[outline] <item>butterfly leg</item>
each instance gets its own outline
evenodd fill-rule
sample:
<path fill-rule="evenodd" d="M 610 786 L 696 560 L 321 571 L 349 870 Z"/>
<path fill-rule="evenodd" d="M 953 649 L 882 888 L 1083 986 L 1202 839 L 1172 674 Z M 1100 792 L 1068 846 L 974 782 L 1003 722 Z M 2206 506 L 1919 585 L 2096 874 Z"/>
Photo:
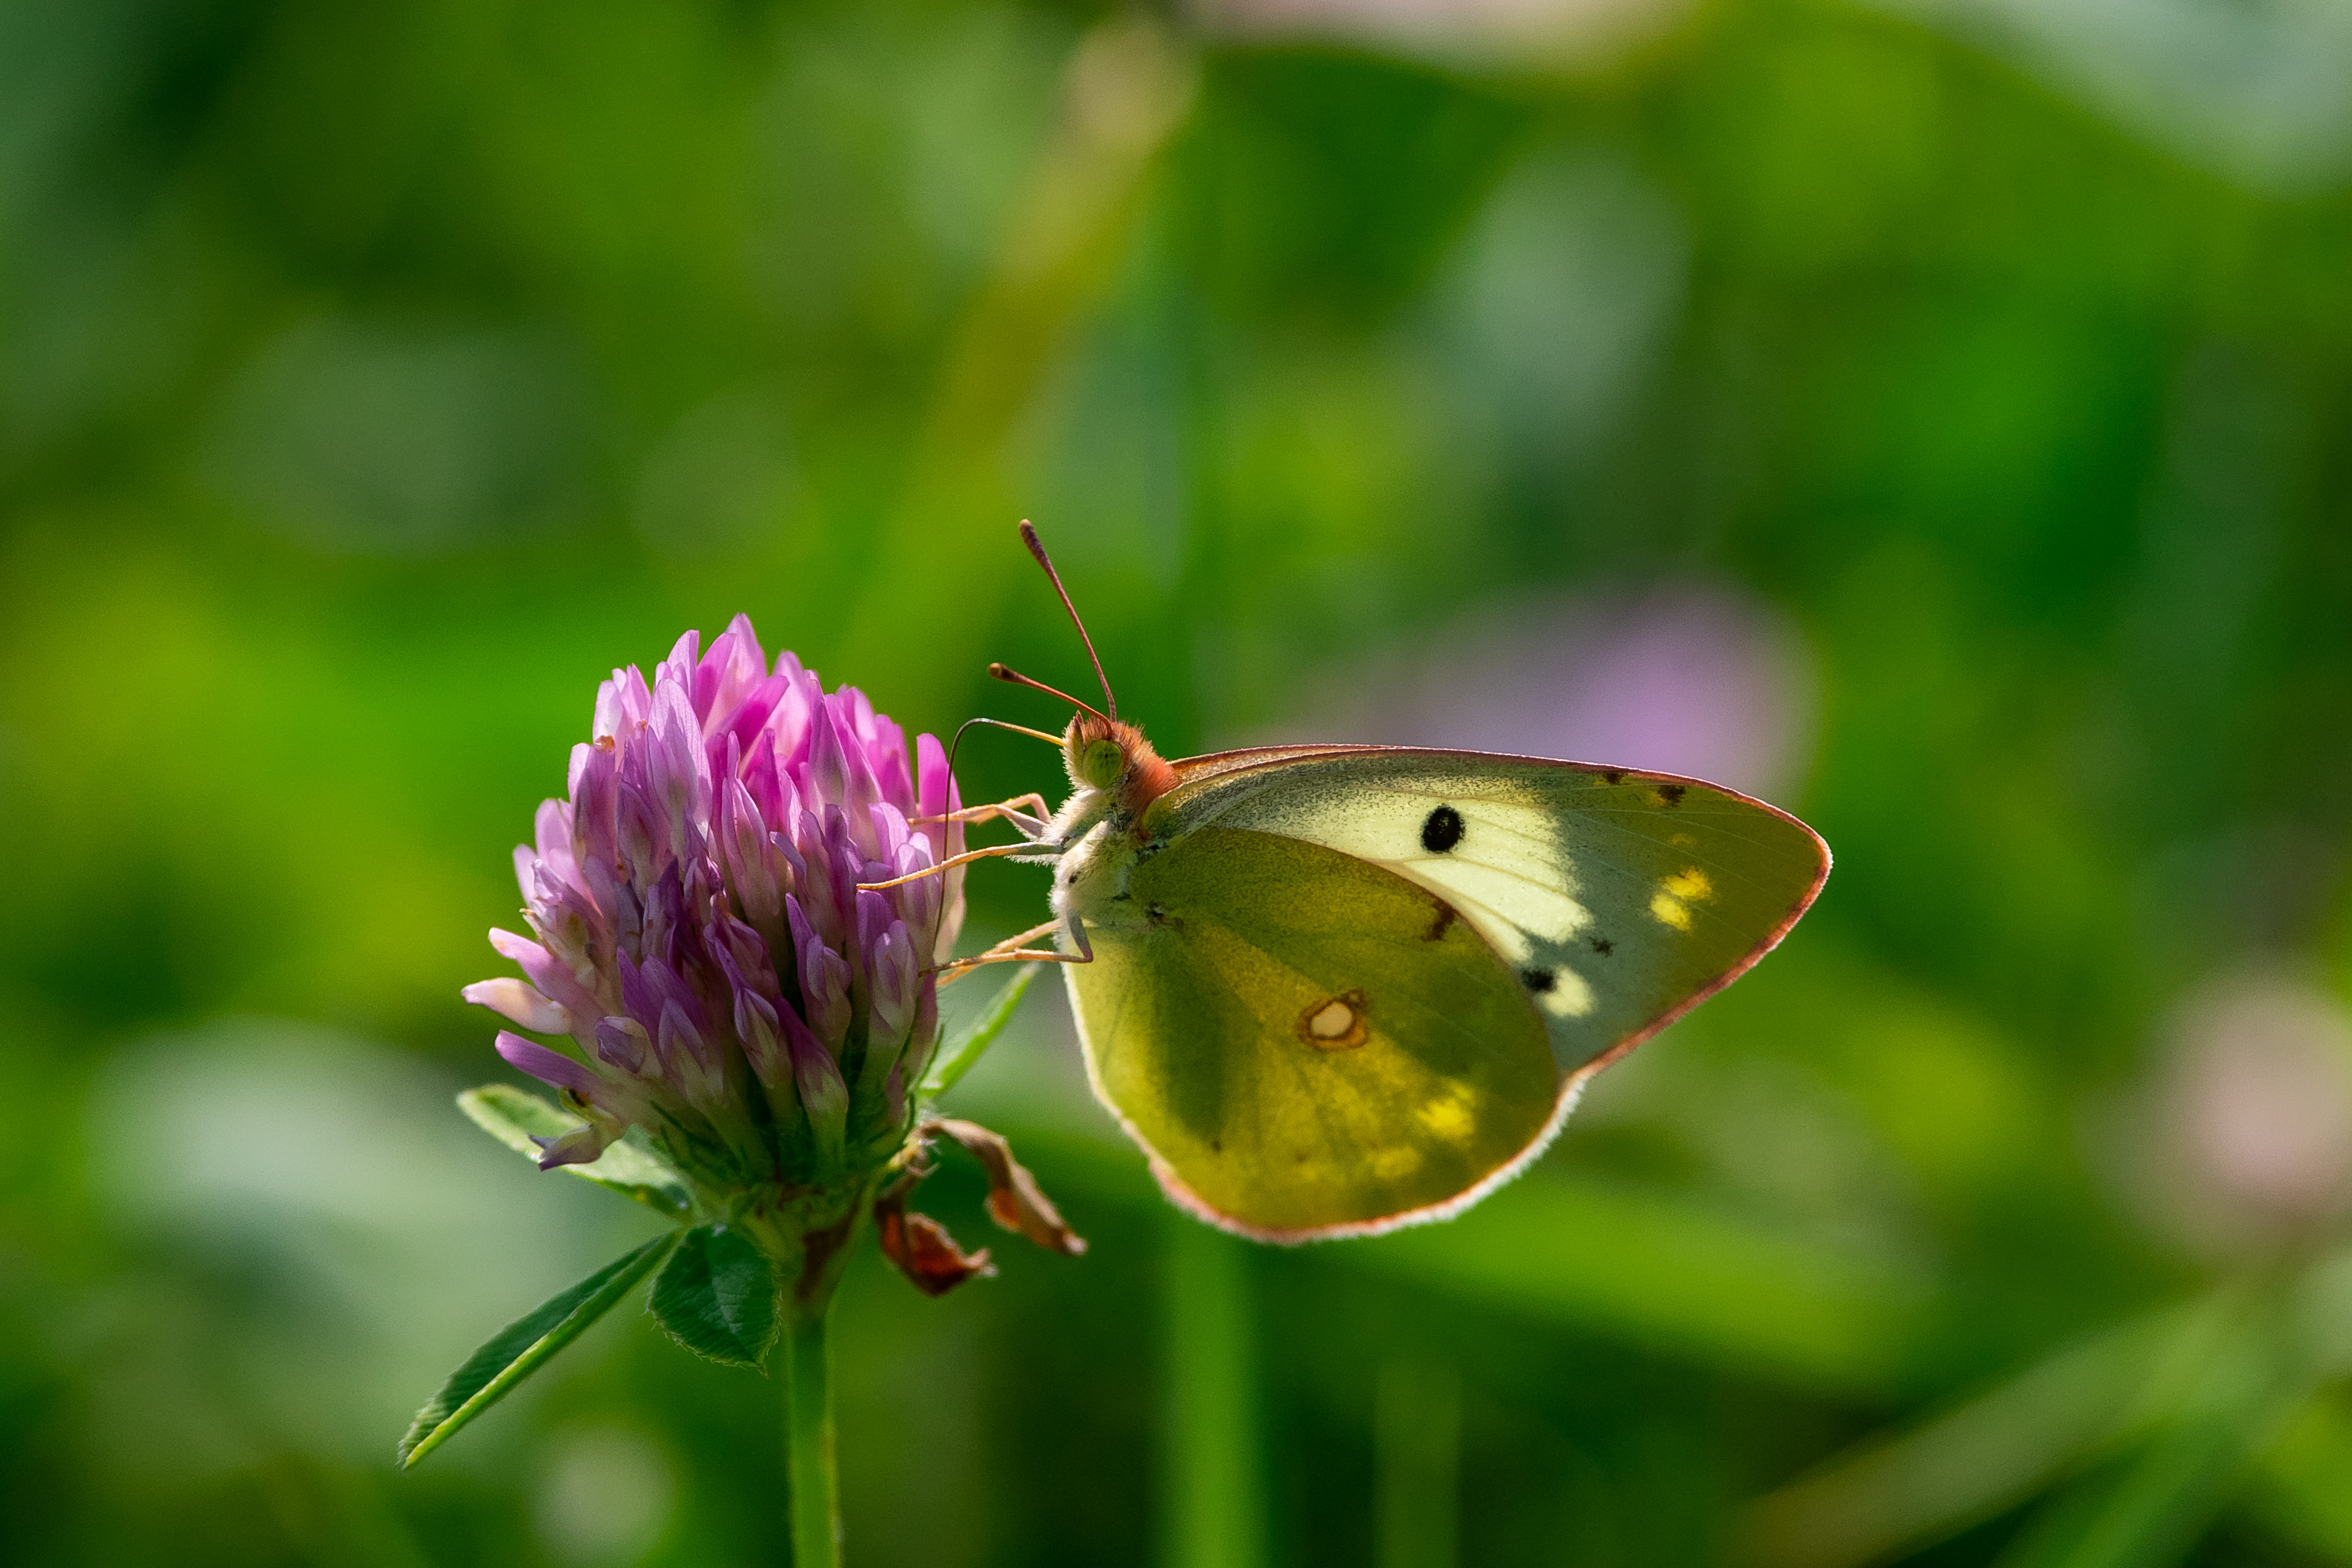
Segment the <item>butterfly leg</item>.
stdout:
<path fill-rule="evenodd" d="M 1016 843 L 992 846 L 958 854 L 911 873 L 888 880 L 857 884 L 859 891 L 880 891 L 935 875 L 982 859 L 1035 853 L 1041 848 L 1058 848 L 1058 846 L 1041 846 L 1031 840 Z"/>
<path fill-rule="evenodd" d="M 1034 840 L 1044 832 L 1051 818 L 1051 808 L 1040 794 L 1033 792 L 1003 801 L 962 809 L 950 813 L 910 819 L 909 827 L 934 825 L 945 822 L 973 824 L 1000 820 L 1009 822 L 1025 837 Z"/>
<path fill-rule="evenodd" d="M 1089 963 L 1094 957 L 1081 925 L 1073 916 L 1067 921 L 1048 921 L 1004 940 L 983 952 L 940 965 L 936 972 L 941 986 L 981 966 L 996 963 L 1041 961 L 1068 963 Z M 1057 929 L 1067 930 L 1079 952 L 1071 954 L 1052 949 L 1030 948 L 1024 945 Z"/>

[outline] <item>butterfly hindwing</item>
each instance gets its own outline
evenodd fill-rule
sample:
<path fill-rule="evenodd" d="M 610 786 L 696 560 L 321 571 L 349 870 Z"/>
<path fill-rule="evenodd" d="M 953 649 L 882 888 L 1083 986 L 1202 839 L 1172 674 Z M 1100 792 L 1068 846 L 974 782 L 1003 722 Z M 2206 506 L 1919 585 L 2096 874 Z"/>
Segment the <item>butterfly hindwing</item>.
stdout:
<path fill-rule="evenodd" d="M 1360 858 L 1296 837 L 1217 827 L 1181 833 L 1135 866 L 1118 916 L 1089 923 L 1096 961 L 1067 970 L 1096 1090 L 1152 1154 L 1172 1194 L 1231 1228 L 1285 1240 L 1379 1228 L 1452 1204 L 1508 1169 L 1545 1135 L 1561 1085 L 1541 1019 L 1520 977 L 1431 890 Z"/>

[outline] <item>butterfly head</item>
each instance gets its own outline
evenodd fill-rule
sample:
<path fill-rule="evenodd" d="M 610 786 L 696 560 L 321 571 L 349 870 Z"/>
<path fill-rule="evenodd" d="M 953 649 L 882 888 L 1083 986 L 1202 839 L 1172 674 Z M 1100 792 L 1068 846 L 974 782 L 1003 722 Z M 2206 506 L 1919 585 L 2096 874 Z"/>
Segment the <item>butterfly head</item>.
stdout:
<path fill-rule="evenodd" d="M 1065 734 L 1065 762 L 1075 790 L 1097 791 L 1108 797 L 1113 810 L 1128 817 L 1139 819 L 1145 808 L 1176 784 L 1175 769 L 1157 754 L 1138 727 L 1087 709 L 1073 716 Z"/>

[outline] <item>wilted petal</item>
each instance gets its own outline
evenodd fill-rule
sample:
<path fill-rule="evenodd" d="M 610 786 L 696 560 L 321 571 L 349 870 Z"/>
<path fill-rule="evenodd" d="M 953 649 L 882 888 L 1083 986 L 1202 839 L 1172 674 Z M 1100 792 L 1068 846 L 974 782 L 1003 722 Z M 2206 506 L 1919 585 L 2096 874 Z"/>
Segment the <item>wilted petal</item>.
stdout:
<path fill-rule="evenodd" d="M 874 1210 L 881 1246 L 887 1258 L 924 1293 L 937 1298 L 974 1277 L 992 1277 L 995 1272 L 987 1249 L 965 1255 L 944 1228 L 928 1217 L 907 1210 L 903 1196 L 893 1194 L 877 1200 Z"/>
<path fill-rule="evenodd" d="M 946 1134 L 980 1160 L 988 1172 L 992 1186 L 988 1202 L 989 1212 L 1001 1227 L 1020 1232 L 1043 1247 L 1072 1257 L 1085 1253 L 1087 1244 L 1066 1226 L 1029 1172 L 1013 1158 L 1004 1138 L 973 1123 L 950 1119 L 934 1119 L 925 1124 L 924 1131 Z"/>

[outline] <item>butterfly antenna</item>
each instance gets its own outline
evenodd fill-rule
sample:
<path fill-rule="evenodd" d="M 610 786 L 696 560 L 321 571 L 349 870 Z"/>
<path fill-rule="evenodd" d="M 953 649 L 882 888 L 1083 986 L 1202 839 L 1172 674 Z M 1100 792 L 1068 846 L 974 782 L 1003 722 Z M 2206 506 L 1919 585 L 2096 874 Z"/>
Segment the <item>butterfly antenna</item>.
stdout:
<path fill-rule="evenodd" d="M 1045 683 L 1021 674 L 1000 663 L 992 663 L 988 667 L 988 673 L 992 677 L 1006 683 L 1036 690 L 1068 703 L 1099 720 L 1106 716 L 1090 705 Z"/>
<path fill-rule="evenodd" d="M 1079 615 L 1030 521 L 1024 519 L 1019 526 L 1019 531 L 1029 550 L 1047 575 L 1078 632 L 1096 670 L 1110 720 L 1117 717 L 1116 702 L 1101 662 Z"/>

